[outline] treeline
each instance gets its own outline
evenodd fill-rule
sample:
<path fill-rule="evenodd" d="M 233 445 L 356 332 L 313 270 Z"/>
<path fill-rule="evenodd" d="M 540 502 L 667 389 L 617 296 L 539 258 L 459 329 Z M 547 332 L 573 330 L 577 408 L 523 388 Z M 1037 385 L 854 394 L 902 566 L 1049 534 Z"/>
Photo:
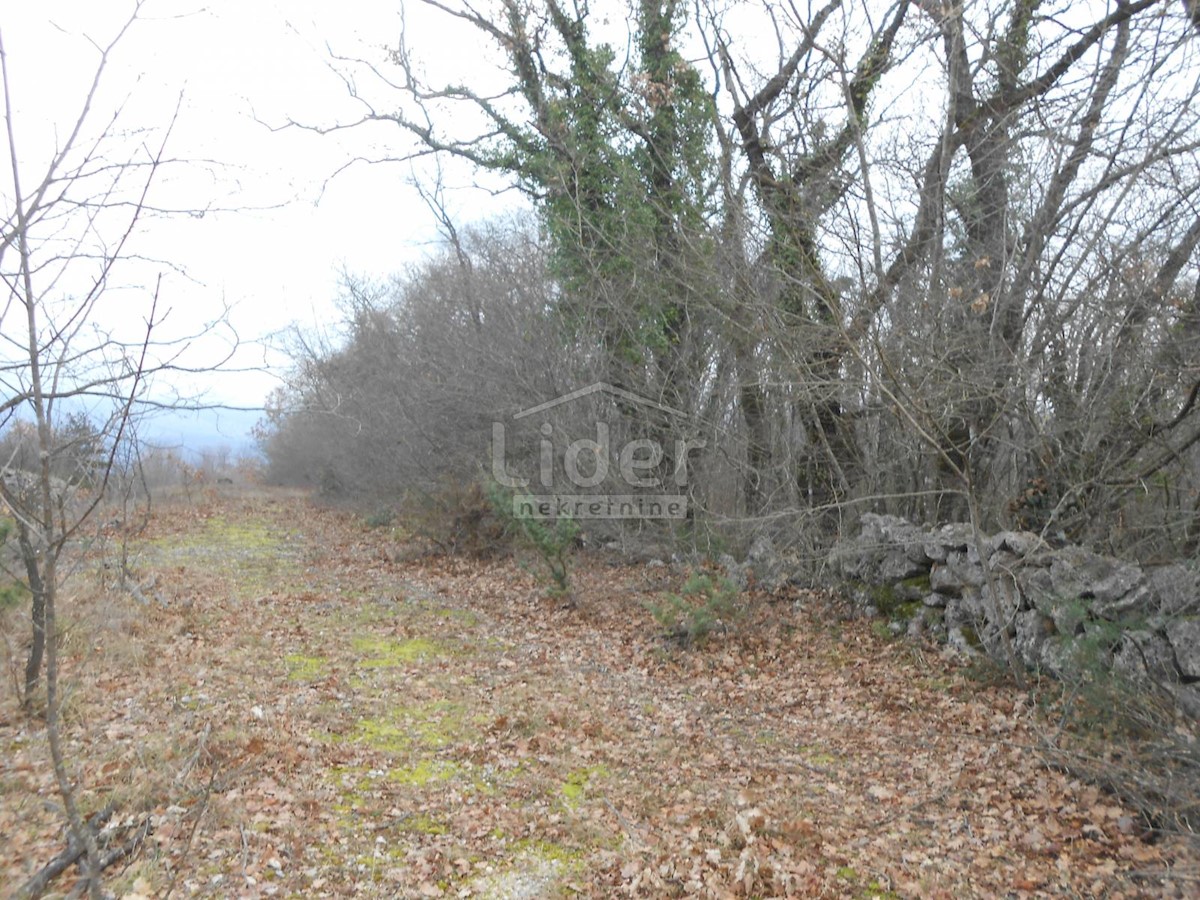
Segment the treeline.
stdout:
<path fill-rule="evenodd" d="M 112 420 L 78 411 L 64 415 L 60 423 L 49 431 L 49 473 L 57 492 L 72 491 L 88 496 L 98 492 L 114 503 L 126 499 L 148 500 L 151 495 L 195 483 L 213 483 L 236 476 L 239 481 L 257 480 L 262 463 L 254 454 L 236 454 L 227 446 L 189 452 L 180 447 L 162 446 L 138 433 L 140 421 L 130 418 L 121 429 Z M 0 477 L 14 492 L 23 485 L 35 490 L 41 470 L 39 437 L 34 423 L 12 417 L 0 427 Z"/>
<path fill-rule="evenodd" d="M 767 529 L 813 556 L 863 511 L 883 511 L 931 522 L 973 517 L 986 530 L 1017 526 L 1143 558 L 1195 556 L 1200 531 L 1200 293 L 1196 253 L 1200 237 L 1200 44 L 1178 3 L 1156 0 L 1122 3 L 829 3 L 812 11 L 767 1 L 758 7 L 650 0 L 629 6 L 628 49 L 590 9 L 546 0 L 495 0 L 485 13 L 452 7 L 495 50 L 496 69 L 473 84 L 425 84 L 411 46 L 395 47 L 376 103 L 362 87 L 367 120 L 394 123 L 398 144 L 455 156 L 509 178 L 531 198 L 532 216 L 448 231 L 444 250 L 385 284 L 347 283 L 343 339 L 328 345 L 297 338 L 292 379 L 273 399 L 262 437 L 272 476 L 377 504 L 424 504 L 461 519 L 467 487 L 506 472 L 558 487 L 571 481 L 560 437 L 603 442 L 612 465 L 588 490 L 630 494 L 618 454 L 627 447 L 643 481 L 685 493 L 690 511 L 676 531 L 693 537 Z M 598 382 L 610 387 L 542 411 L 524 431 L 514 415 Z M 771 34 L 779 58 L 766 59 L 756 35 Z M 497 422 L 506 441 L 501 467 L 494 461 Z"/>

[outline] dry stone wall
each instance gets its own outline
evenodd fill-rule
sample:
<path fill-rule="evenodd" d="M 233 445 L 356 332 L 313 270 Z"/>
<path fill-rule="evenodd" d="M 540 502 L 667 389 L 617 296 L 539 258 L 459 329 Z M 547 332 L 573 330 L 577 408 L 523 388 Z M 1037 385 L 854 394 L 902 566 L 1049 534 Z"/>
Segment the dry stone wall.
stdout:
<path fill-rule="evenodd" d="M 1138 681 L 1155 683 L 1172 694 L 1183 712 L 1200 719 L 1200 567 L 1195 562 L 1148 567 L 1090 552 L 1078 546 L 1051 547 L 1034 533 L 1010 531 L 976 537 L 970 525 L 952 524 L 937 528 L 921 527 L 895 516 L 866 514 L 858 536 L 840 541 L 831 552 L 832 571 L 866 613 L 887 616 L 894 631 L 938 636 L 967 652 L 984 652 L 1000 660 L 1005 659 L 1004 634 L 1022 665 L 1063 678 L 1092 665 L 1114 670 Z"/>

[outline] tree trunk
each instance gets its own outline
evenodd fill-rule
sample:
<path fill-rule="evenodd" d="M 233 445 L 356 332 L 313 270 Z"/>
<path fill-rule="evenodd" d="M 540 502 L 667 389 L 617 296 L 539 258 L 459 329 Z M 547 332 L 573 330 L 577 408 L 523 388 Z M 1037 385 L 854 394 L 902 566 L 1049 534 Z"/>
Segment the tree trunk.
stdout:
<path fill-rule="evenodd" d="M 18 520 L 18 540 L 31 594 L 31 614 L 32 634 L 31 645 L 25 669 L 24 692 L 22 704 L 26 709 L 30 708 L 39 684 L 45 649 L 46 615 L 45 601 L 46 595 L 39 565 L 39 556 L 31 541 L 26 524 Z"/>

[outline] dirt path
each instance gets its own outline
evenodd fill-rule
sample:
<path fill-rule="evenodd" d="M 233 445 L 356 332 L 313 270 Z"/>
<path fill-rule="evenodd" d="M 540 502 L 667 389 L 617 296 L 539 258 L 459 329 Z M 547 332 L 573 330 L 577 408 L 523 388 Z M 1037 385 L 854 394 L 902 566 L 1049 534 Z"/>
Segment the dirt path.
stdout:
<path fill-rule="evenodd" d="M 143 571 L 157 571 L 166 609 L 82 590 L 70 610 L 72 740 L 93 809 L 113 798 L 126 822 L 151 812 L 155 831 L 133 864 L 111 879 L 111 887 L 132 897 L 160 895 L 173 878 L 177 895 L 342 897 L 785 896 L 891 897 L 1188 895 L 1196 863 L 1170 844 L 1147 845 L 1133 836 L 1127 812 L 1097 792 L 1047 768 L 1035 752 L 1030 701 L 1014 691 L 983 688 L 934 652 L 880 639 L 863 623 L 835 623 L 814 607 L 762 603 L 757 622 L 696 652 L 669 651 L 658 642 L 642 602 L 671 577 L 663 571 L 586 561 L 577 577 L 583 609 L 568 613 L 538 598 L 535 579 L 516 565 L 440 560 L 395 564 L 391 536 L 289 494 L 213 497 L 207 506 L 163 512 L 139 549 Z M 16 885 L 61 848 L 41 737 L 5 694 L 1 724 L 0 831 L 7 835 L 0 882 Z"/>

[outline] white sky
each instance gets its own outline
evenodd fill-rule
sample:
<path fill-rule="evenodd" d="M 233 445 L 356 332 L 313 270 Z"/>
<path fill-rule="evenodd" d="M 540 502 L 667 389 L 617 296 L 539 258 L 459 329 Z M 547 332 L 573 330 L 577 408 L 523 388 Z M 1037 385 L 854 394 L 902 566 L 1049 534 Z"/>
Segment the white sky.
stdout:
<path fill-rule="evenodd" d="M 320 125 L 353 119 L 359 112 L 330 66 L 329 51 L 379 62 L 398 37 L 400 0 L 147 0 L 140 18 L 116 50 L 96 111 L 98 124 L 127 96 L 124 127 L 159 128 L 168 122 L 182 92 L 182 110 L 167 155 L 194 162 L 170 170 L 151 201 L 184 208 L 239 207 L 242 211 L 147 219 L 133 250 L 169 261 L 187 274 L 166 270 L 163 295 L 178 329 L 213 318 L 225 302 L 232 306 L 231 321 L 243 341 L 254 341 L 296 322 L 307 328 L 333 326 L 339 270 L 380 277 L 419 257 L 437 235 L 433 218 L 407 181 L 412 173 L 406 164 L 355 165 L 329 182 L 330 176 L 354 156 L 400 155 L 408 144 L 399 129 L 385 126 L 324 136 L 292 129 L 274 132 L 263 124 L 297 120 Z M 131 0 L 43 0 L 35 4 L 5 4 L 0 20 L 9 65 L 25 181 L 36 180 L 48 152 L 73 123 L 98 58 L 87 38 L 106 44 L 134 7 Z M 277 382 L 271 375 L 255 373 L 206 380 L 212 400 L 239 405 L 258 405 Z M 472 191 L 450 196 L 461 222 L 477 219 L 519 202 L 513 193 L 497 199 Z M 433 65 L 456 62 L 438 53 L 437 34 L 426 35 Z M 126 278 L 145 285 L 162 266 Z M 245 366 L 262 363 L 262 349 L 243 355 Z M 454 176 L 463 185 L 470 177 L 461 171 Z"/>

